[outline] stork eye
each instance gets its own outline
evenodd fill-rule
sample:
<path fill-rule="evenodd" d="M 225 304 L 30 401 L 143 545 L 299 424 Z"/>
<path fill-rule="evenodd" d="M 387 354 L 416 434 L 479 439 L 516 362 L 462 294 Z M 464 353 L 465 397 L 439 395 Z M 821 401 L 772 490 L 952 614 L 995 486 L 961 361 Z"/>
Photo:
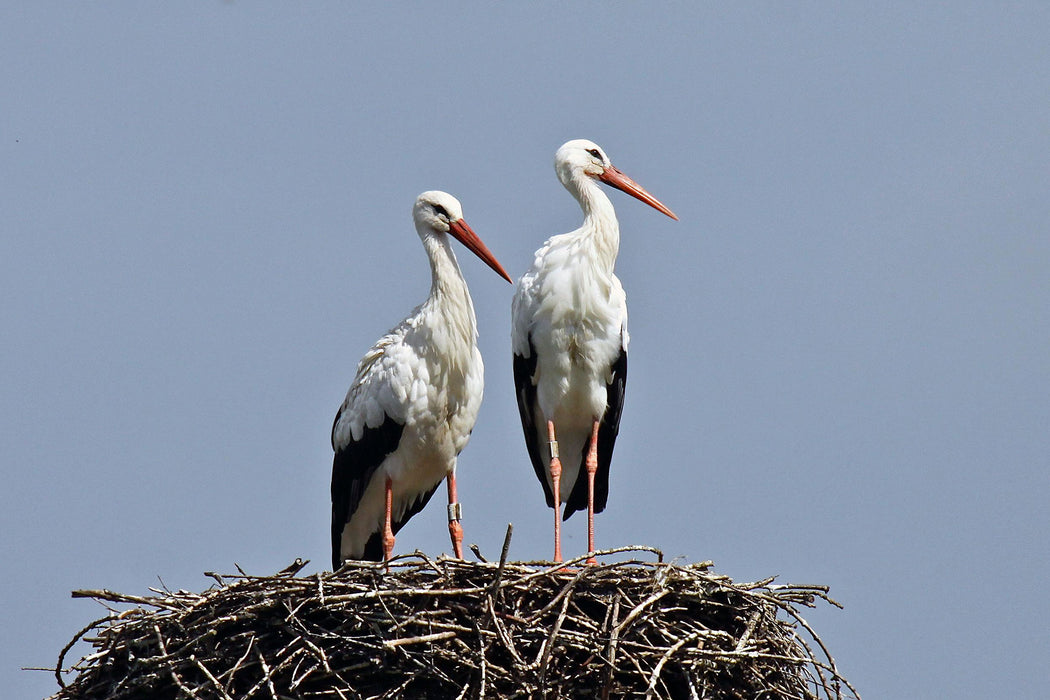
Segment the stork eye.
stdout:
<path fill-rule="evenodd" d="M 447 212 L 442 205 L 434 205 L 434 211 L 438 216 L 442 216 L 446 218 L 450 218 Z"/>
<path fill-rule="evenodd" d="M 588 153 L 599 160 L 603 160 L 602 154 L 599 150 L 595 148 L 596 149 L 588 149 Z"/>

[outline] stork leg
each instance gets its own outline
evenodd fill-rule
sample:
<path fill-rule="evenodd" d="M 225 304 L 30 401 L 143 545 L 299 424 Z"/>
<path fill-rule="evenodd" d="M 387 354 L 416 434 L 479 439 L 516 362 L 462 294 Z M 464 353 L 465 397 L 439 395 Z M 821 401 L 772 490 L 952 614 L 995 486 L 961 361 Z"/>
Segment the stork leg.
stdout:
<path fill-rule="evenodd" d="M 597 469 L 597 443 L 599 428 L 599 421 L 595 420 L 593 426 L 590 442 L 585 464 L 588 482 L 588 552 L 592 554 L 595 550 L 594 533 L 594 486 Z M 592 555 L 587 560 L 586 564 L 597 564 L 597 560 Z"/>
<path fill-rule="evenodd" d="M 463 531 L 462 527 L 460 523 L 461 517 L 461 506 L 458 500 L 456 487 L 455 474 L 454 470 L 447 475 L 448 507 L 448 524 L 454 555 L 458 559 L 463 559 L 462 549 Z"/>
<path fill-rule="evenodd" d="M 554 537 L 555 541 L 554 562 L 562 562 L 561 543 L 561 510 L 560 481 L 562 469 L 558 451 L 558 445 L 555 434 L 555 429 L 553 421 L 548 421 L 548 435 L 551 459 L 550 466 L 555 514 L 554 525 Z"/>
<path fill-rule="evenodd" d="M 392 479 L 387 477 L 385 483 L 385 516 L 383 540 L 384 554 L 384 562 L 386 562 L 387 570 L 389 570 L 389 563 L 395 542 L 395 537 L 392 530 Z"/>

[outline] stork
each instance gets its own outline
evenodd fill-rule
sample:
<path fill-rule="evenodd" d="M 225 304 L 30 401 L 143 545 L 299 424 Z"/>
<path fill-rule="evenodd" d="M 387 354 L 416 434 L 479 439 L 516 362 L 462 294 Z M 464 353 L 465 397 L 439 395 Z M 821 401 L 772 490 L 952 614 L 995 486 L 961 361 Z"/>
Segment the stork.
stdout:
<path fill-rule="evenodd" d="M 677 221 L 674 213 L 616 167 L 598 145 L 588 140 L 571 140 L 557 150 L 554 163 L 558 179 L 578 201 L 584 213 L 584 224 L 575 231 L 551 237 L 536 253 L 531 267 L 518 281 L 512 304 L 512 329 L 513 369 L 517 400 L 528 453 L 548 503 L 555 511 L 555 562 L 561 562 L 561 521 L 586 507 L 588 516 L 588 552 L 594 552 L 594 514 L 603 510 L 607 503 L 609 466 L 620 423 L 626 379 L 628 338 L 626 296 L 614 272 L 619 243 L 619 229 L 614 207 L 598 183 L 603 182 L 637 198 Z M 564 518 L 558 512 L 565 503 Z"/>
<path fill-rule="evenodd" d="M 335 452 L 331 484 L 333 571 L 347 559 L 389 561 L 398 530 L 426 505 L 442 480 L 447 479 L 449 527 L 455 557 L 462 558 L 462 535 L 455 477 L 457 456 L 467 443 L 479 410 L 483 391 L 483 362 L 477 346 L 476 320 L 471 298 L 448 237 L 457 239 L 508 282 L 512 279 L 464 219 L 459 201 L 445 192 L 427 191 L 418 196 L 413 211 L 415 226 L 429 259 L 432 281 L 428 298 L 405 319 L 387 333 L 361 358 L 355 377 L 333 423 L 331 442 Z"/>

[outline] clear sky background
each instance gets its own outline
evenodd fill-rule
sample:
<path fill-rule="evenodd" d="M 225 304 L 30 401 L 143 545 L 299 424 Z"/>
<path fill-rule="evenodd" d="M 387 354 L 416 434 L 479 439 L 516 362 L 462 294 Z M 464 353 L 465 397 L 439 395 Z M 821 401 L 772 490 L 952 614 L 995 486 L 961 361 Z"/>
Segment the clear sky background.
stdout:
<path fill-rule="evenodd" d="M 461 199 L 467 220 L 516 278 L 546 237 L 578 227 L 582 214 L 552 172 L 553 151 L 568 138 L 589 138 L 682 218 L 678 223 L 615 191 L 622 236 L 618 267 L 631 311 L 630 379 L 606 512 L 597 519 L 598 546 L 648 544 L 687 561 L 709 560 L 734 579 L 828 584 L 846 609 L 821 608 L 808 615 L 848 677 L 867 698 L 1043 697 L 1050 647 L 1050 535 L 1050 7 L 1045 3 L 706 4 L 694 3 L 104 3 L 32 2 L 0 5 L 0 547 L 0 683 L 4 697 L 39 698 L 57 689 L 51 675 L 18 668 L 51 665 L 74 632 L 103 611 L 69 591 L 100 586 L 140 595 L 159 583 L 202 591 L 205 570 L 271 573 L 301 556 L 317 571 L 329 562 L 330 424 L 365 350 L 427 295 L 430 274 L 409 213 L 418 192 L 443 188 Z M 551 517 L 527 459 L 512 391 L 509 311 L 512 288 L 458 246 L 475 302 L 487 368 L 486 402 L 459 468 L 467 540 L 496 556 L 508 521 L 515 524 L 513 558 L 550 557 Z M 449 551 L 444 509 L 435 503 L 401 531 L 397 550 Z M 566 554 L 583 553 L 586 521 L 577 515 L 566 524 Z"/>

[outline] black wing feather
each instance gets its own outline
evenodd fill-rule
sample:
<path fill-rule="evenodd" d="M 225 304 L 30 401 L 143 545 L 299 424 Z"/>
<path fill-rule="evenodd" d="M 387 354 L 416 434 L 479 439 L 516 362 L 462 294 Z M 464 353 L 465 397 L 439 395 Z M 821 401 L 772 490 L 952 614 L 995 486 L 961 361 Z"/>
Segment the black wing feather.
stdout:
<path fill-rule="evenodd" d="M 602 512 L 607 505 L 610 467 L 613 450 L 619 427 L 623 406 L 627 374 L 627 348 L 621 348 L 621 353 L 611 367 L 612 377 L 607 387 L 607 402 L 606 409 L 599 426 L 597 445 L 598 468 L 595 476 L 594 499 L 595 514 Z M 590 441 L 586 441 L 584 445 L 580 471 L 566 504 L 563 521 L 578 510 L 587 510 L 587 471 L 581 466 L 585 464 Z"/>
<path fill-rule="evenodd" d="M 358 507 L 371 478 L 386 456 L 397 449 L 405 426 L 386 415 L 383 423 L 376 428 L 365 427 L 361 439 L 352 442 L 335 452 L 331 486 L 332 508 L 332 546 L 333 570 L 338 569 L 342 562 L 340 556 L 342 530 Z M 382 560 L 382 549 L 380 545 L 379 558 L 364 555 L 366 559 Z M 399 526 L 411 515 L 406 515 Z M 429 499 L 429 493 L 422 503 Z M 340 420 L 337 414 L 335 423 Z"/>
<path fill-rule="evenodd" d="M 537 354 L 529 336 L 529 358 L 514 353 L 513 362 L 513 370 L 516 394 L 527 450 L 537 477 L 543 488 L 548 507 L 554 507 L 553 493 L 548 481 L 548 466 L 543 458 L 538 438 L 536 411 L 536 387 L 533 382 L 537 361 Z"/>

